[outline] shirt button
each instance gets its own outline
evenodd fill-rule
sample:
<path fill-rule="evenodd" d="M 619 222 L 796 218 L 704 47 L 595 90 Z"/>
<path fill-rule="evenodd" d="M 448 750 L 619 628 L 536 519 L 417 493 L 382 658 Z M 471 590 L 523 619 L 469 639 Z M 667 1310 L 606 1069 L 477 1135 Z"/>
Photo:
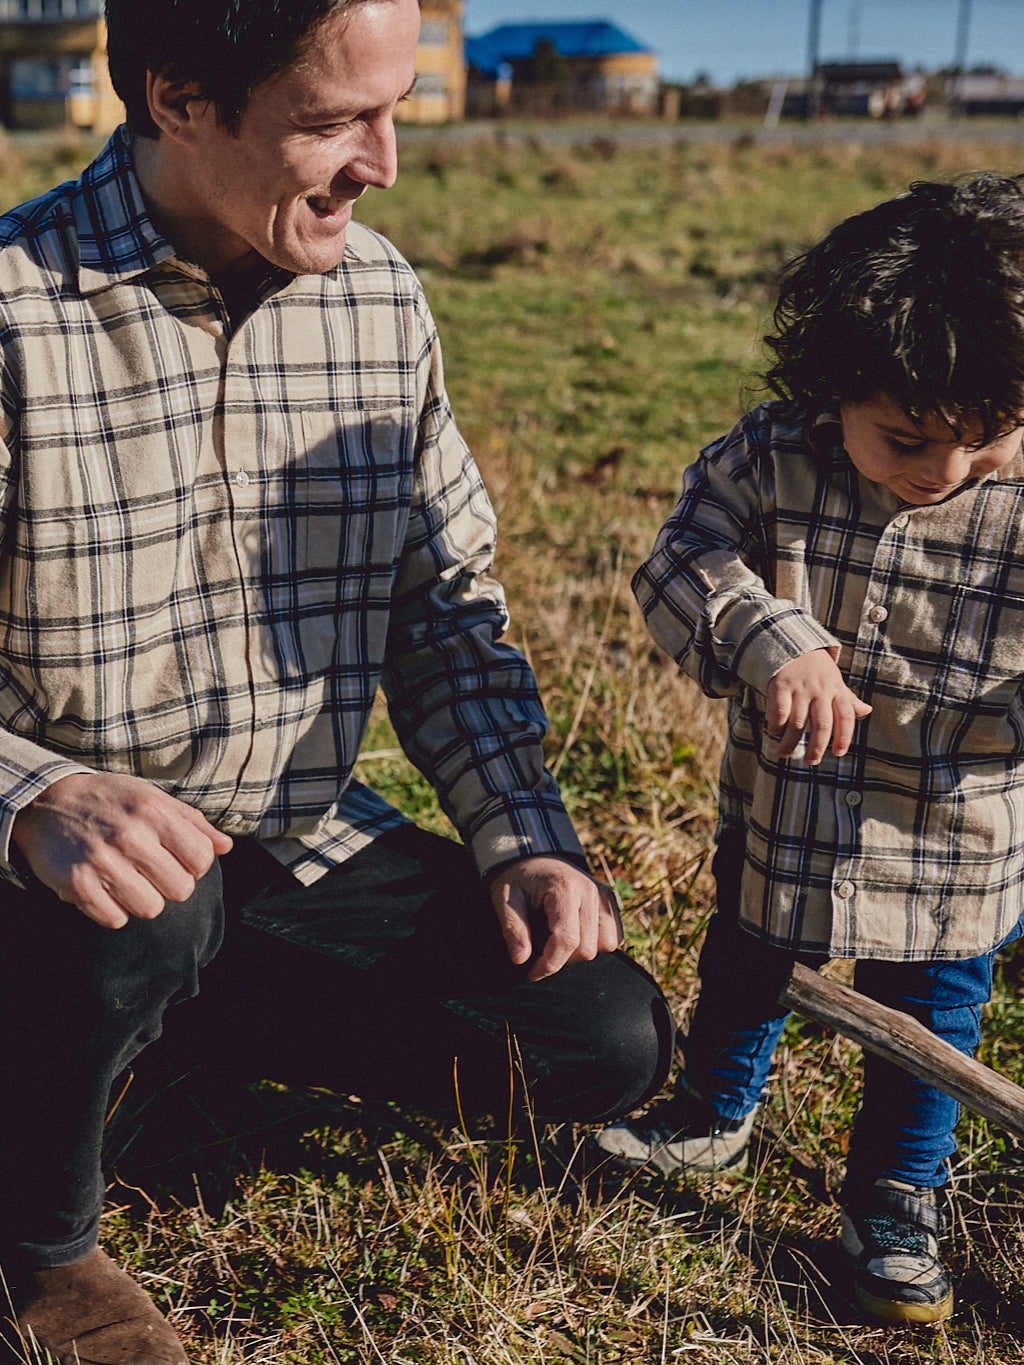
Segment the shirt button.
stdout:
<path fill-rule="evenodd" d="M 855 891 L 855 886 L 853 882 L 845 880 L 836 885 L 835 889 L 835 893 L 838 898 L 845 900 L 853 896 Z"/>
<path fill-rule="evenodd" d="M 870 622 L 874 624 L 879 624 L 883 622 L 887 619 L 888 613 L 887 609 L 879 605 L 872 605 L 867 612 L 867 617 Z"/>
<path fill-rule="evenodd" d="M 232 814 L 226 814 L 219 820 L 219 828 L 224 831 L 228 831 L 239 828 L 243 822 L 242 817 Z"/>
<path fill-rule="evenodd" d="M 862 795 L 859 791 L 847 791 L 844 798 L 847 805 L 851 807 L 856 807 L 861 803 Z"/>
<path fill-rule="evenodd" d="M 903 529 L 909 524 L 909 517 L 907 513 L 902 513 L 894 518 L 892 525 L 896 528 Z"/>
<path fill-rule="evenodd" d="M 235 473 L 233 482 L 239 486 L 247 486 L 250 482 L 250 476 L 243 470 Z"/>

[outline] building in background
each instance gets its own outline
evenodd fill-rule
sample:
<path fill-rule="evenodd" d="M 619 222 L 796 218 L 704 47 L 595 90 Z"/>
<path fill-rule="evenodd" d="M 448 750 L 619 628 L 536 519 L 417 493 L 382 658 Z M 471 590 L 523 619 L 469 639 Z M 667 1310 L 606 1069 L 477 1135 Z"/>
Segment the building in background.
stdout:
<path fill-rule="evenodd" d="M 1024 117 L 1024 78 L 980 72 L 968 72 L 950 75 L 947 90 L 947 99 L 950 106 L 959 112 L 967 115 Z"/>
<path fill-rule="evenodd" d="M 106 135 L 123 120 L 123 108 L 110 83 L 106 60 L 106 28 L 103 19 L 103 0 L 0 0 L 0 123 L 11 129 L 75 129 Z M 414 122 L 440 122 L 463 117 L 466 81 L 463 45 L 463 0 L 422 0 L 422 20 L 417 85 L 411 97 L 400 108 L 399 117 Z"/>
<path fill-rule="evenodd" d="M 919 72 L 905 73 L 899 62 L 892 60 L 828 62 L 815 64 L 812 77 L 774 83 L 768 107 L 775 114 L 802 119 L 858 117 L 892 119 L 920 113 L 926 94 L 925 77 Z"/>
<path fill-rule="evenodd" d="M 102 0 L 0 0 L 0 121 L 7 127 L 32 129 L 64 127 L 107 133 L 120 122 L 124 111 L 110 84 L 106 61 L 106 31 L 102 16 Z"/>
<path fill-rule="evenodd" d="M 604 21 L 578 22 L 504 24 L 466 42 L 466 59 L 470 70 L 466 112 L 480 117 L 504 112 L 546 115 L 581 111 L 625 115 L 651 116 L 658 113 L 660 85 L 657 55 L 614 24 Z"/>
<path fill-rule="evenodd" d="M 396 117 L 404 121 L 420 123 L 437 123 L 461 119 L 465 111 L 466 89 L 466 66 L 463 35 L 464 0 L 421 0 L 421 28 L 417 61 L 417 79 L 413 94 L 396 110 Z"/>
<path fill-rule="evenodd" d="M 897 60 L 829 62 L 816 65 L 814 75 L 820 94 L 820 113 L 837 117 L 854 116 L 881 118 L 897 116 L 903 112 L 905 75 Z"/>

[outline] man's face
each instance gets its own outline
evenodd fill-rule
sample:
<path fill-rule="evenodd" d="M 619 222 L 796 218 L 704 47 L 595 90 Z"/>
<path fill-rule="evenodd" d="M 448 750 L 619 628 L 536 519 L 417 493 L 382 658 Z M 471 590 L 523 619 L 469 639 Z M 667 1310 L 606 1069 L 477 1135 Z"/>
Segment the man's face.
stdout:
<path fill-rule="evenodd" d="M 369 0 L 338 11 L 315 30 L 298 63 L 257 86 L 234 135 L 218 125 L 212 105 L 193 99 L 188 108 L 195 132 L 190 148 L 190 174 L 172 211 L 177 222 L 188 223 L 179 246 L 212 273 L 241 264 L 254 252 L 276 265 L 298 274 L 323 273 L 340 263 L 353 205 L 367 187 L 390 188 L 398 173 L 393 108 L 413 87 L 420 16 L 417 0 Z"/>
<path fill-rule="evenodd" d="M 1024 426 L 1018 425 L 985 445 L 979 445 L 981 424 L 971 423 L 961 433 L 956 431 L 937 413 L 918 422 L 908 417 L 892 399 L 882 393 L 864 402 L 841 404 L 841 417 L 845 449 L 857 470 L 871 481 L 885 485 L 905 503 L 922 506 L 941 502 L 966 484 L 1007 466 L 1021 449 Z"/>

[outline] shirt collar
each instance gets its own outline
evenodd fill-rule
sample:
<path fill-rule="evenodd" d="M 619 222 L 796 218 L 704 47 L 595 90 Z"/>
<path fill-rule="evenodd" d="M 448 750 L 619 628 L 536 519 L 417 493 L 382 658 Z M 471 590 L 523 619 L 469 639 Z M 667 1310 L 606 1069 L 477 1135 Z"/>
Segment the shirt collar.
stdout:
<path fill-rule="evenodd" d="M 174 247 L 157 230 L 150 219 L 131 161 L 131 139 L 123 125 L 115 131 L 99 155 L 86 169 L 75 186 L 73 208 L 79 255 L 78 270 L 79 289 L 83 294 L 95 292 L 140 274 L 175 255 Z"/>
<path fill-rule="evenodd" d="M 849 466 L 851 462 L 844 446 L 841 420 L 838 405 L 832 405 L 811 414 L 806 418 L 806 430 L 807 438 L 819 461 L 819 468 L 834 469 Z"/>

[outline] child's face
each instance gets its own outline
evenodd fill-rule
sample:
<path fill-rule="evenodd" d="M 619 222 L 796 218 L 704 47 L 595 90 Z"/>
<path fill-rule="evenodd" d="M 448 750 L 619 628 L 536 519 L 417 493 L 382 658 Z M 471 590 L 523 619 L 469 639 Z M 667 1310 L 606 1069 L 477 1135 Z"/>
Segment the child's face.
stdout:
<path fill-rule="evenodd" d="M 958 433 L 937 413 L 919 422 L 908 417 L 888 395 L 879 394 L 864 402 L 840 404 L 844 446 L 854 466 L 866 479 L 885 485 L 905 503 L 920 505 L 937 504 L 967 484 L 1009 464 L 1021 449 L 1024 436 L 1024 422 L 982 447 L 972 443 L 980 437 L 980 425 L 969 423 Z"/>

